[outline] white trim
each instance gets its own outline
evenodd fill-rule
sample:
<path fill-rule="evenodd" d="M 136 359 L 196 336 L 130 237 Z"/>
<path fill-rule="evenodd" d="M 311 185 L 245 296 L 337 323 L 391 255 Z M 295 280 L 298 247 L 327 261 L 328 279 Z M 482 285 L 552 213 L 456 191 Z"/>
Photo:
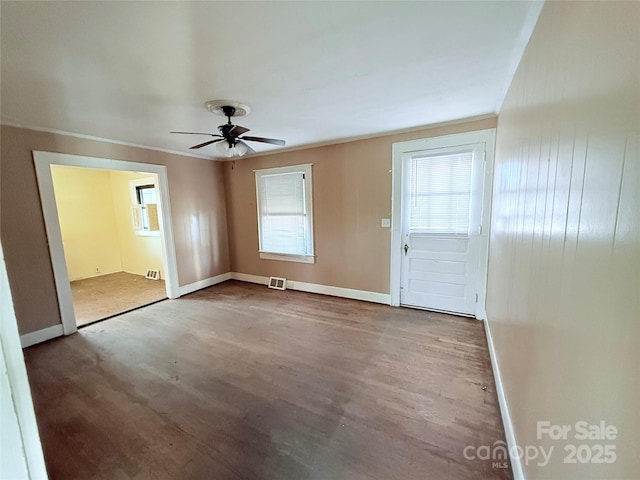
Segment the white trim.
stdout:
<path fill-rule="evenodd" d="M 155 237 L 160 237 L 160 231 L 158 230 L 151 231 L 149 230 L 133 230 L 136 236 Z"/>
<path fill-rule="evenodd" d="M 167 295 L 170 300 L 178 297 L 179 284 L 175 242 L 173 232 L 173 226 L 169 190 L 167 168 L 163 166 L 158 166 L 157 178 L 159 190 L 159 199 L 160 203 L 158 213 L 161 235 L 161 242 L 165 271 L 165 280 Z"/>
<path fill-rule="evenodd" d="M 230 272 L 222 274 L 202 280 L 191 283 L 186 285 L 180 286 L 178 291 L 180 296 L 186 295 L 195 291 L 209 287 L 226 281 L 231 279 L 231 274 Z"/>
<path fill-rule="evenodd" d="M 20 336 L 21 345 L 23 349 L 24 348 L 40 343 L 44 342 L 57 337 L 64 335 L 63 324 L 57 324 L 52 326 L 39 330 L 25 334 Z"/>
<path fill-rule="evenodd" d="M 259 252 L 260 259 L 274 260 L 294 262 L 303 263 L 315 263 L 315 255 L 304 255 L 286 254 L 266 252 Z"/>
<path fill-rule="evenodd" d="M 495 139 L 496 128 L 487 129 L 422 139 L 403 142 L 392 143 L 392 200 L 390 274 L 390 306 L 400 306 L 400 300 L 402 245 L 402 200 L 403 158 L 404 154 L 414 151 L 481 143 L 485 144 L 485 156 L 483 184 L 483 198 L 481 222 L 480 246 L 478 272 L 478 300 L 475 313 L 476 318 L 481 319 L 486 317 L 485 309 L 487 276 L 488 268 L 489 242 Z"/>
<path fill-rule="evenodd" d="M 231 272 L 230 275 L 232 280 L 235 280 L 252 283 L 264 285 L 268 286 L 269 282 L 269 277 L 242 273 L 236 272 Z"/>
<path fill-rule="evenodd" d="M 489 254 L 489 244 L 491 225 L 491 218 L 493 191 L 494 163 L 495 151 L 496 129 L 483 130 L 486 134 L 484 166 L 483 185 L 483 198 L 481 218 L 480 248 L 478 271 L 478 300 L 475 315 L 477 319 L 484 320 L 487 318 L 486 309 L 486 297 L 488 276 Z"/>
<path fill-rule="evenodd" d="M 182 156 L 197 158 L 215 161 L 221 161 L 218 159 L 213 157 L 191 153 L 183 152 L 140 144 L 122 141 L 101 137 L 83 134 L 64 131 L 50 128 L 34 126 L 25 126 L 15 122 L 7 121 L 2 121 L 2 125 L 54 134 L 89 140 L 102 142 L 139 148 Z"/>
<path fill-rule="evenodd" d="M 289 166 L 274 167 L 262 169 L 254 169 L 253 171 L 254 173 L 267 174 L 265 175 L 284 173 L 292 173 L 301 171 L 300 168 L 305 169 L 314 165 L 313 163 L 307 163 L 305 164 L 297 164 Z"/>
<path fill-rule="evenodd" d="M 514 480 L 526 480 L 523 469 L 521 458 L 516 455 L 511 455 L 511 452 L 517 452 L 517 443 L 514 429 L 510 414 L 505 392 L 494 344 L 489 325 L 489 320 L 484 320 L 484 326 L 492 367 L 503 425 L 507 442 Z"/>
<path fill-rule="evenodd" d="M 71 289 L 65 259 L 63 242 L 57 210 L 51 170 L 49 161 L 38 157 L 38 152 L 33 152 L 36 174 L 46 231 L 58 301 L 64 334 L 68 335 L 77 331 Z"/>
<path fill-rule="evenodd" d="M 511 56 L 506 74 L 504 77 L 504 83 L 496 103 L 495 108 L 496 115 L 500 111 L 516 72 L 538 20 L 540 14 L 546 0 L 533 0 L 529 11 L 524 21 L 521 29 L 511 52 Z"/>
<path fill-rule="evenodd" d="M 59 165 L 110 170 L 141 172 L 156 174 L 159 188 L 159 217 L 166 290 L 168 298 L 178 298 L 178 275 L 172 224 L 167 173 L 167 167 L 159 165 L 49 152 L 33 151 L 33 155 L 52 264 L 64 334 L 68 335 L 77 331 L 71 291 L 64 253 L 50 165 Z"/>
<path fill-rule="evenodd" d="M 389 305 L 390 299 L 389 294 L 380 293 L 333 286 L 331 286 L 287 280 L 287 288 L 289 289 L 321 294 L 345 298 Z"/>
<path fill-rule="evenodd" d="M 325 285 L 302 282 L 299 281 L 287 280 L 287 289 L 327 295 L 332 296 L 364 301 L 389 305 L 390 297 L 388 294 Z M 247 274 L 236 272 L 231 272 L 231 279 L 264 285 L 268 285 L 270 277 Z"/>
<path fill-rule="evenodd" d="M 27 469 L 27 479 L 48 479 L 47 475 L 40 437 L 37 425 L 29 383 L 11 294 L 7 275 L 2 246 L 0 246 L 0 375 L 5 375 L 9 383 L 2 386 L 2 403 L 6 400 L 8 395 L 12 400 L 14 414 L 18 424 L 19 438 L 7 439 L 6 435 L 11 433 L 3 423 L 3 441 L 7 440 L 21 444 L 14 452 L 18 449 L 22 450 L 22 459 L 14 455 L 9 458 L 4 457 L 0 460 L 0 464 L 16 466 L 20 464 Z M 3 451 L 0 455 L 9 454 Z M 3 403 L 3 411 L 7 408 Z"/>

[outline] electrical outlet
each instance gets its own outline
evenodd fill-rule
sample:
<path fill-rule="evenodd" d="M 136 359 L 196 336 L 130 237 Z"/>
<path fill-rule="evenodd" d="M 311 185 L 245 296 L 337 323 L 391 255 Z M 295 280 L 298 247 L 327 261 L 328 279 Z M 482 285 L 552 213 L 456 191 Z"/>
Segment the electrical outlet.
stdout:
<path fill-rule="evenodd" d="M 95 267 L 95 273 L 100 273 L 100 269 L 99 267 Z"/>
<path fill-rule="evenodd" d="M 386 218 L 382 218 L 384 219 L 381 219 L 381 227 L 386 228 L 390 228 L 390 219 Z"/>

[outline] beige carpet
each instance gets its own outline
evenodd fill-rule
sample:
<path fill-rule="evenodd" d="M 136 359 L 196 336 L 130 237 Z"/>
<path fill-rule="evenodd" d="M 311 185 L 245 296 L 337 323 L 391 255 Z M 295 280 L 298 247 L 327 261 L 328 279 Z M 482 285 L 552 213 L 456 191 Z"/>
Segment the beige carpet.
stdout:
<path fill-rule="evenodd" d="M 138 275 L 122 272 L 71 282 L 76 324 L 80 326 L 124 312 L 166 298 L 165 282 L 161 280 L 150 280 Z"/>

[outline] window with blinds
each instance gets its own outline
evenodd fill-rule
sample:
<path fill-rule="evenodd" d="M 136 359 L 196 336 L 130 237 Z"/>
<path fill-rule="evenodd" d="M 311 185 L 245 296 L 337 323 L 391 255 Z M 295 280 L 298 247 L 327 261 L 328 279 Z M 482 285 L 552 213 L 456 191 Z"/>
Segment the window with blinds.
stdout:
<path fill-rule="evenodd" d="M 410 197 L 410 229 L 413 231 L 431 234 L 468 235 L 470 222 L 470 208 L 472 181 L 472 166 L 473 152 L 469 150 L 459 152 L 434 155 L 417 155 L 411 158 Z"/>
<path fill-rule="evenodd" d="M 259 247 L 262 258 L 272 258 L 269 254 L 292 256 L 313 256 L 312 214 L 311 171 L 311 165 L 287 167 L 255 171 L 258 211 Z M 282 259 L 289 260 L 297 260 L 290 257 Z M 298 261 L 310 261 L 307 259 L 298 259 Z"/>

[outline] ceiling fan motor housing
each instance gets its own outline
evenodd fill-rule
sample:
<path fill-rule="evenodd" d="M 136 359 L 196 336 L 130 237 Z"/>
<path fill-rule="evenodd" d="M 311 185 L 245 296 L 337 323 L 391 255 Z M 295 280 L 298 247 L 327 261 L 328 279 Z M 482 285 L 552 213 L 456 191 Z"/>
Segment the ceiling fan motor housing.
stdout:
<path fill-rule="evenodd" d="M 237 137 L 231 133 L 235 126 L 236 125 L 234 125 L 229 122 L 229 123 L 222 125 L 218 126 L 218 129 L 223 137 L 229 142 L 230 146 L 232 146 L 236 143 L 237 139 Z"/>
<path fill-rule="evenodd" d="M 222 110 L 224 113 L 224 115 L 228 117 L 230 123 L 230 117 L 232 117 L 234 116 L 236 112 L 236 108 L 234 106 L 226 105 L 224 106 L 222 106 Z"/>

